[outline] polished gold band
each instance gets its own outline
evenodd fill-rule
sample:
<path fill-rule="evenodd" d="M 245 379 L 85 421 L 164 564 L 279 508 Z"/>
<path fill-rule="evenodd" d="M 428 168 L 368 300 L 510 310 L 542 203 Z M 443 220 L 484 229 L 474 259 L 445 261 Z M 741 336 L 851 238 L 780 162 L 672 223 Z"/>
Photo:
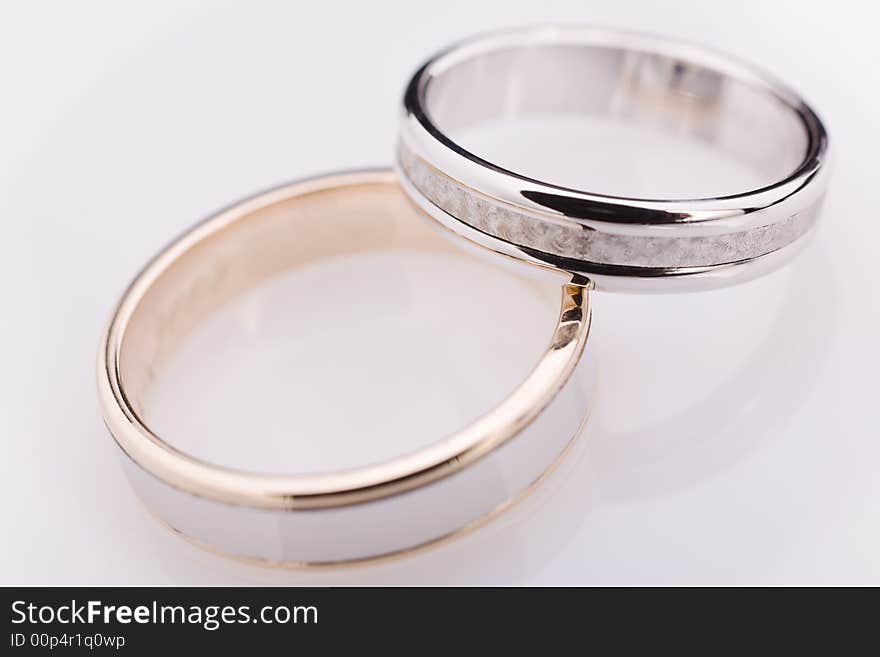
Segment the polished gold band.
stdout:
<path fill-rule="evenodd" d="M 286 185 L 236 204 L 201 223 L 165 249 L 137 276 L 119 303 L 105 332 L 98 359 L 98 390 L 106 425 L 122 450 L 145 471 L 180 490 L 223 503 L 266 509 L 315 509 L 351 505 L 384 498 L 429 484 L 463 469 L 509 441 L 538 416 L 568 380 L 583 351 L 590 325 L 589 282 L 563 284 L 559 319 L 548 348 L 528 377 L 501 403 L 471 425 L 418 452 L 378 464 L 325 474 L 281 475 L 248 472 L 214 465 L 178 450 L 151 431 L 142 419 L 144 398 L 162 362 L 197 323 L 232 296 L 281 271 L 330 255 L 389 248 L 404 241 L 408 248 L 437 248 L 438 242 L 421 222 L 412 220 L 414 212 L 389 171 L 370 171 L 334 175 Z"/>

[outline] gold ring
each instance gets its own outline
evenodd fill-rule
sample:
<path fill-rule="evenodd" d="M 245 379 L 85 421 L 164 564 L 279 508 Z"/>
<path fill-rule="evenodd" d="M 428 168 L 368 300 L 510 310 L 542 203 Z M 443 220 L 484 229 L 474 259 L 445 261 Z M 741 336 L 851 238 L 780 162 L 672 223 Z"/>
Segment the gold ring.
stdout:
<path fill-rule="evenodd" d="M 389 241 L 427 249 L 449 244 L 424 232 L 419 215 L 388 170 L 335 174 L 288 184 L 239 202 L 200 223 L 161 252 L 141 271 L 122 296 L 105 332 L 98 356 L 98 391 L 105 422 L 123 455 L 123 465 L 137 493 L 160 518 L 198 543 L 243 557 L 273 562 L 322 563 L 359 560 L 402 551 L 457 532 L 526 490 L 563 452 L 587 413 L 592 369 L 589 358 L 582 358 L 590 327 L 589 280 L 568 277 L 561 283 L 562 298 L 558 321 L 547 348 L 529 375 L 499 404 L 470 425 L 420 450 L 377 464 L 320 474 L 284 475 L 245 471 L 213 464 L 177 449 L 152 431 L 143 419 L 144 400 L 164 361 L 193 328 L 228 299 L 289 268 L 333 255 L 388 247 Z"/>

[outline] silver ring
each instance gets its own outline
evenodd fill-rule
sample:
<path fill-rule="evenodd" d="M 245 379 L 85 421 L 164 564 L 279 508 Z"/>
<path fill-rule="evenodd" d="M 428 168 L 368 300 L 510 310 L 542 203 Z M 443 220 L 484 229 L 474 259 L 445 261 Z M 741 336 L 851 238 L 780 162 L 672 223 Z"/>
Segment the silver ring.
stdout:
<path fill-rule="evenodd" d="M 461 42 L 429 59 L 413 76 L 405 91 L 397 152 L 397 166 L 404 187 L 416 203 L 447 228 L 491 250 L 537 264 L 587 276 L 601 289 L 650 291 L 689 290 L 724 285 L 756 277 L 786 262 L 803 244 L 815 223 L 828 180 L 828 135 L 820 118 L 792 89 L 758 69 L 702 47 L 650 35 L 577 26 L 552 26 L 515 29 L 481 36 Z M 702 198 L 634 198 L 568 187 L 506 169 L 465 148 L 456 134 L 505 118 L 572 114 L 607 115 L 689 135 L 740 160 L 760 175 L 762 185 L 734 193 Z"/>

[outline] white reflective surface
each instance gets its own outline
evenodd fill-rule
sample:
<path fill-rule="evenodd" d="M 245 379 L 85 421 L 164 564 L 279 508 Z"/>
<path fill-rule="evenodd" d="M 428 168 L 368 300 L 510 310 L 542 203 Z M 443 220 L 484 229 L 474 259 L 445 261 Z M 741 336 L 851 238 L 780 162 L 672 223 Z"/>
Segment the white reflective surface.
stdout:
<path fill-rule="evenodd" d="M 5 321 L 0 324 L 3 348 L 0 483 L 6 538 L 0 557 L 0 583 L 360 583 L 522 584 L 626 583 L 880 583 L 878 500 L 880 496 L 880 410 L 876 403 L 880 324 L 873 266 L 880 231 L 871 206 L 880 138 L 874 128 L 878 83 L 875 69 L 844 76 L 853 61 L 876 61 L 875 17 L 838 4 L 735 4 L 622 2 L 590 6 L 561 3 L 453 3 L 426 22 L 420 6 L 397 2 L 377 21 L 375 6 L 348 6 L 350 21 L 338 21 L 339 6 L 310 7 L 308 22 L 294 6 L 184 8 L 172 3 L 133 9 L 110 3 L 95 9 L 29 4 L 4 21 L 0 66 L 12 85 L 4 88 L 0 213 L 7 250 L 0 268 Z M 839 148 L 837 169 L 817 239 L 791 267 L 741 287 L 684 296 L 594 295 L 594 343 L 601 352 L 596 410 L 577 456 L 523 505 L 472 535 L 417 557 L 364 568 L 283 573 L 244 566 L 204 553 L 168 533 L 144 513 L 117 464 L 115 448 L 101 425 L 93 385 L 94 355 L 102 325 L 125 280 L 161 245 L 207 211 L 271 183 L 340 167 L 390 163 L 399 89 L 417 58 L 467 31 L 550 18 L 595 21 L 698 39 L 760 63 L 799 87 L 822 110 Z M 459 330 L 460 317 L 437 317 L 436 337 Z M 352 53 L 370 74 L 351 75 Z M 840 33 L 832 49 L 814 45 Z"/>
<path fill-rule="evenodd" d="M 317 263 L 266 282 L 221 309 L 189 338 L 165 369 L 145 409 L 147 424 L 179 449 L 210 462 L 229 467 L 266 472 L 302 474 L 341 470 L 389 460 L 433 443 L 463 428 L 495 406 L 529 374 L 550 340 L 559 310 L 559 276 L 529 281 L 476 259 L 423 250 L 419 252 L 395 251 L 359 254 Z"/>
<path fill-rule="evenodd" d="M 765 182 L 754 170 L 731 155 L 694 137 L 609 117 L 516 118 L 469 128 L 458 139 L 465 148 L 508 170 L 570 188 L 594 191 L 604 194 L 644 198 L 688 198 L 721 196 L 758 188 Z"/>

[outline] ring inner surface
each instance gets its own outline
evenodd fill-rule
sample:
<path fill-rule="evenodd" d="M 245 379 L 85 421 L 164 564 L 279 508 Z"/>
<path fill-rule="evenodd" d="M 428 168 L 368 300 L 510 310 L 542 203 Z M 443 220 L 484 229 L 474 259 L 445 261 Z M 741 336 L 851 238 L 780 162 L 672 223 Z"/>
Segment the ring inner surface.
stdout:
<path fill-rule="evenodd" d="M 426 114 L 439 130 L 464 149 L 490 163 L 529 178 L 582 191 L 631 198 L 660 199 L 713 198 L 752 191 L 785 179 L 803 163 L 810 139 L 798 108 L 760 83 L 750 83 L 693 62 L 661 54 L 601 45 L 540 45 L 506 47 L 447 62 L 442 57 L 429 67 L 422 94 Z"/>
<path fill-rule="evenodd" d="M 126 326 L 120 352 L 120 369 L 127 396 L 142 411 L 145 396 L 162 365 L 196 326 L 227 302 L 262 282 L 285 271 L 334 257 L 370 251 L 404 248 L 411 251 L 453 249 L 420 222 L 413 220 L 412 211 L 395 186 L 371 183 L 319 190 L 248 208 L 247 202 L 225 213 L 223 222 L 212 220 L 203 225 L 204 236 L 199 228 L 173 247 L 174 257 L 141 297 Z"/>
<path fill-rule="evenodd" d="M 173 245 L 151 267 L 156 273 L 136 301 L 125 326 L 120 345 L 119 372 L 126 398 L 141 418 L 154 407 L 152 389 L 170 358 L 197 326 L 225 305 L 270 278 L 328 260 L 384 251 L 406 252 L 422 259 L 439 255 L 461 263 L 462 251 L 421 218 L 392 178 L 388 181 L 332 186 L 290 195 L 281 190 L 240 204 L 204 223 Z M 550 311 L 540 319 L 521 319 L 528 327 L 500 343 L 505 354 L 517 335 L 536 338 L 536 348 L 544 347 L 556 321 L 558 286 L 565 277 L 553 276 L 554 285 L 537 285 L 528 277 L 505 271 L 500 277 L 513 279 L 512 285 L 527 285 L 524 300 L 540 296 Z M 440 416 L 425 426 L 425 438 L 413 429 L 407 435 L 383 437 L 383 443 L 354 449 L 333 461 L 360 463 L 358 449 L 375 455 L 400 443 L 404 450 L 415 448 L 423 439 L 439 440 L 444 437 L 437 425 L 456 420 Z M 227 435 L 220 420 L 221 431 L 196 422 L 183 422 L 191 428 L 202 426 L 205 436 L 179 432 L 176 421 L 169 427 L 178 438 L 175 443 L 189 453 L 202 453 L 201 445 L 211 445 L 212 436 Z M 344 338 L 345 330 L 358 331 L 357 319 L 342 300 L 340 307 L 326 313 L 327 333 Z M 452 395 L 454 403 L 485 412 L 482 404 L 510 391 L 490 389 L 469 395 L 466 402 Z M 528 373 L 538 353 L 528 351 L 501 370 Z M 339 449 L 329 444 L 323 451 L 309 447 L 305 461 L 329 460 Z M 253 469 L 265 471 L 272 468 L 261 446 L 253 457 Z M 455 307 L 472 312 L 477 301 L 465 299 L 449 299 Z M 345 385 L 337 385 L 324 396 L 358 394 Z M 358 290 L 364 289 L 335 276 L 327 284 Z M 299 426 L 315 425 L 313 413 L 300 411 Z M 284 438 L 287 414 L 279 407 L 278 434 Z M 307 372 L 289 371 L 287 375 L 305 381 L 318 379 Z M 464 354 L 477 349 L 490 335 L 471 340 Z M 232 454 L 238 447 L 207 447 L 207 452 Z M 390 399 L 382 417 L 392 415 L 399 400 Z M 272 430 L 255 440 L 275 445 Z M 300 454 L 296 442 L 277 448 L 286 455 L 290 449 Z M 337 397 L 337 416 L 351 404 Z M 330 438 L 339 434 L 331 428 L 345 422 L 328 420 Z M 362 434 L 369 435 L 371 426 L 368 412 Z M 429 367 L 435 358 L 424 356 L 420 367 Z M 441 355 L 444 345 L 424 345 Z M 224 376 L 236 376 L 236 370 L 220 369 Z M 387 376 L 393 376 L 393 363 L 386 363 Z M 511 308 L 509 314 L 519 316 L 523 308 Z M 442 312 L 446 304 L 434 302 L 433 306 Z M 314 349 L 328 348 L 318 339 Z M 350 292 L 328 294 L 345 298 Z M 346 376 L 333 366 L 334 376 Z M 223 455 L 223 464 L 236 465 Z M 469 266 L 490 267 L 479 261 Z M 290 408 L 300 406 L 300 401 L 291 401 Z M 511 388 L 521 380 L 510 378 Z M 164 383 L 159 397 L 166 399 Z M 161 436 L 168 433 L 160 421 Z M 482 306 L 489 311 L 492 305 L 483 301 Z M 225 417 L 223 408 L 217 409 L 220 418 Z M 297 459 L 296 467 L 303 467 L 303 459 Z M 421 384 L 424 393 L 433 387 Z"/>

